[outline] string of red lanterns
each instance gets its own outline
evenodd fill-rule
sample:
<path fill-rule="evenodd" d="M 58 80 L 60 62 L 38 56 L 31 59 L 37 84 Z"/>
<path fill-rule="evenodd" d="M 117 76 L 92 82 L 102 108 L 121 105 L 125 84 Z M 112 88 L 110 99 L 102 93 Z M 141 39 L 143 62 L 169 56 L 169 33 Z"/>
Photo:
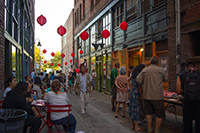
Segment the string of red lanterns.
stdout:
<path fill-rule="evenodd" d="M 81 49 L 79 53 L 82 54 L 83 54 L 83 51 Z"/>
<path fill-rule="evenodd" d="M 57 66 L 60 66 L 60 64 L 57 64 Z"/>
<path fill-rule="evenodd" d="M 55 54 L 53 51 L 51 54 L 52 58 Z"/>
<path fill-rule="evenodd" d="M 73 53 L 71 53 L 71 56 L 74 57 L 76 55 Z"/>
<path fill-rule="evenodd" d="M 44 60 L 44 64 L 48 63 L 46 62 L 48 61 Z"/>
<path fill-rule="evenodd" d="M 72 63 L 72 62 L 71 58 L 69 62 Z"/>
<path fill-rule="evenodd" d="M 52 66 L 53 66 L 53 63 L 49 64 Z"/>
<path fill-rule="evenodd" d="M 67 65 L 67 62 L 65 62 L 65 65 Z"/>

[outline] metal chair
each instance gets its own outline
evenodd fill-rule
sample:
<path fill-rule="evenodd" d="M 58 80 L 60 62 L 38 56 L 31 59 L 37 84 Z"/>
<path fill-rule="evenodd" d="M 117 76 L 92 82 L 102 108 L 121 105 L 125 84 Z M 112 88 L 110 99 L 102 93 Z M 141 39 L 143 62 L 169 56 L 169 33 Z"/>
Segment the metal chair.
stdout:
<path fill-rule="evenodd" d="M 3 108 L 3 102 L 5 100 L 0 101 L 0 109 Z"/>
<path fill-rule="evenodd" d="M 68 116 L 69 115 L 71 111 L 70 107 L 73 105 L 69 104 L 70 105 L 47 105 L 48 109 L 48 113 L 47 124 L 50 131 L 51 133 L 52 131 L 50 127 L 55 126 L 55 128 L 56 128 L 58 133 L 60 133 L 60 131 L 56 125 L 51 123 L 51 113 L 54 112 L 59 113 L 68 112 Z M 68 124 L 66 125 L 67 127 L 68 129 Z"/>

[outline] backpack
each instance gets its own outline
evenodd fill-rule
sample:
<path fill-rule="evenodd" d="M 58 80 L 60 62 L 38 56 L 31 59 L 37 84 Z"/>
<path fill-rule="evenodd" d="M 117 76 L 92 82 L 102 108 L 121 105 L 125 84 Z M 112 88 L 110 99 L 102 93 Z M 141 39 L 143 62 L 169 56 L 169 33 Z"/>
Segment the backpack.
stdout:
<path fill-rule="evenodd" d="M 200 79 L 198 74 L 197 71 L 189 70 L 185 80 L 184 89 L 185 89 L 184 94 L 184 99 L 187 101 L 199 101 L 200 99 Z"/>

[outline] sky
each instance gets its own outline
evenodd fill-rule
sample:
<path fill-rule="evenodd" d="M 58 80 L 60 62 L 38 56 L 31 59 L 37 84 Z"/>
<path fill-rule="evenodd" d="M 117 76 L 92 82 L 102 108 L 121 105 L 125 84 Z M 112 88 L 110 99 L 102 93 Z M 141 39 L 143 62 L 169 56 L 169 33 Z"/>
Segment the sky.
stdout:
<path fill-rule="evenodd" d="M 74 0 L 35 0 L 35 42 L 36 46 L 38 43 L 38 39 L 40 40 L 41 46 L 42 44 L 41 51 L 46 48 L 47 52 L 48 53 L 44 54 L 44 58 L 48 60 L 51 58 L 51 52 L 54 52 L 61 51 L 61 37 L 57 32 L 57 28 L 63 25 L 63 27 L 67 19 L 73 8 L 74 4 Z M 43 26 L 41 26 L 37 23 L 37 19 L 41 14 L 46 17 L 47 21 Z"/>

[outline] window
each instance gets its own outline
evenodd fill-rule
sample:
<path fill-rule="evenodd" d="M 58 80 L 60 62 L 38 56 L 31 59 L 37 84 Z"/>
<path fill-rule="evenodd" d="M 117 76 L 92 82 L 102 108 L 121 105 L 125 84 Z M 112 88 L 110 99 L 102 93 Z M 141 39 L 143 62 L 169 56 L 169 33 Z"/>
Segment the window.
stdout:
<path fill-rule="evenodd" d="M 83 0 L 83 18 L 85 18 L 85 0 Z"/>
<path fill-rule="evenodd" d="M 147 44 L 145 44 L 145 61 L 149 61 L 151 57 L 151 43 Z"/>
<path fill-rule="evenodd" d="M 76 21 L 77 15 L 75 11 L 75 27 L 77 24 L 77 19 Z"/>
<path fill-rule="evenodd" d="M 79 22 L 79 7 L 77 10 L 77 25 Z"/>
<path fill-rule="evenodd" d="M 96 37 L 97 39 L 101 38 L 102 26 L 102 19 L 99 19 L 97 22 L 97 30 Z"/>
<path fill-rule="evenodd" d="M 141 10 L 142 14 L 148 12 L 150 10 L 149 1 L 150 0 L 143 0 L 141 6 Z"/>
<path fill-rule="evenodd" d="M 82 5 L 80 3 L 80 23 L 82 19 L 82 12 L 81 14 L 82 10 Z"/>
<path fill-rule="evenodd" d="M 124 15 L 123 17 L 124 13 L 124 3 L 122 3 L 122 4 L 115 8 L 114 11 L 114 28 L 120 25 L 120 24 L 124 19 Z"/>
<path fill-rule="evenodd" d="M 96 28 L 95 24 L 90 28 L 90 32 L 91 36 L 90 35 L 91 39 L 90 37 L 91 43 L 91 51 L 92 53 L 95 49 L 96 44 L 95 46 L 96 43 L 95 40 L 96 42 L 95 30 L 95 26 Z"/>
<path fill-rule="evenodd" d="M 91 8 L 95 7 L 94 6 L 94 2 L 95 4 L 94 0 L 91 0 Z"/>
<path fill-rule="evenodd" d="M 154 0 L 154 6 L 158 4 L 163 1 L 165 0 Z"/>
<path fill-rule="evenodd" d="M 127 0 L 126 3 L 126 7 L 127 7 L 126 11 L 127 15 L 127 22 L 137 17 L 137 3 L 138 5 L 137 0 Z"/>
<path fill-rule="evenodd" d="M 109 31 L 110 31 L 111 26 L 110 28 L 111 24 L 111 13 L 109 13 L 103 17 L 103 30 L 106 29 Z M 105 46 L 110 45 L 111 44 L 111 40 L 109 36 L 107 39 L 103 38 L 103 44 L 105 44 Z"/>

